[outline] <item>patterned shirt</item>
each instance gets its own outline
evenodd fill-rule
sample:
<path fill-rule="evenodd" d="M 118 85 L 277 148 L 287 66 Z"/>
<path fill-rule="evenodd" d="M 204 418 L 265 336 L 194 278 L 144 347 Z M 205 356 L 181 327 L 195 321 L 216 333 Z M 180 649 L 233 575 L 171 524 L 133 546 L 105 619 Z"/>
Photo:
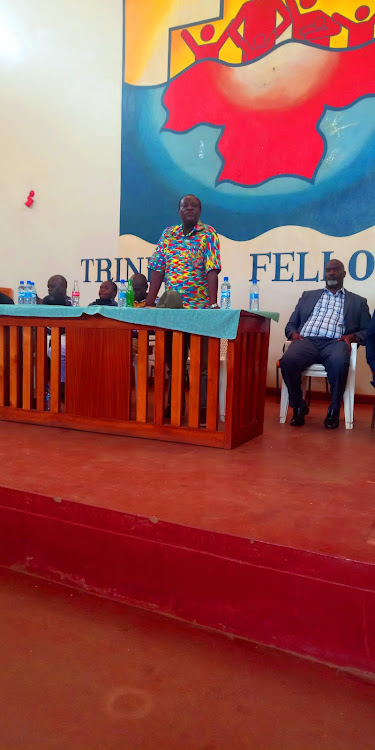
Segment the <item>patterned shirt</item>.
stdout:
<path fill-rule="evenodd" d="M 156 249 L 149 262 L 149 268 L 164 273 L 165 290 L 175 290 L 181 294 L 184 307 L 197 308 L 208 307 L 209 303 L 207 273 L 212 270 L 221 271 L 220 254 L 220 247 L 218 235 L 212 227 L 198 222 L 191 232 L 185 236 L 181 225 L 167 228 L 163 233 L 159 241 Z"/>
<path fill-rule="evenodd" d="M 324 337 L 334 339 L 341 338 L 345 331 L 344 312 L 344 305 L 345 291 L 343 288 L 339 290 L 334 294 L 326 287 L 322 293 L 309 317 L 303 326 L 300 332 L 302 337 Z"/>

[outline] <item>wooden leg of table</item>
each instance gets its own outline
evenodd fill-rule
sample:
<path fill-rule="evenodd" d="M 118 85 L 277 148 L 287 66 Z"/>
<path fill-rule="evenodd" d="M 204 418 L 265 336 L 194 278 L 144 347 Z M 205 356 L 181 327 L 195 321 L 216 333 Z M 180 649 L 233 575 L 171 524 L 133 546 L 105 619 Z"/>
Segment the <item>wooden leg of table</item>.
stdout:
<path fill-rule="evenodd" d="M 184 334 L 181 332 L 173 332 L 172 353 L 171 397 L 171 426 L 181 426 L 182 417 L 183 397 L 184 362 Z"/>
<path fill-rule="evenodd" d="M 32 335 L 33 331 L 31 327 L 27 326 L 23 326 L 23 362 L 22 385 L 23 386 L 22 393 L 22 408 L 29 410 L 32 408 L 33 394 L 33 342 Z"/>
<path fill-rule="evenodd" d="M 201 380 L 201 336 L 192 334 L 190 338 L 190 364 L 189 387 L 189 427 L 194 428 L 199 428 L 200 416 L 200 402 Z"/>
<path fill-rule="evenodd" d="M 147 403 L 148 381 L 148 330 L 138 330 L 138 365 L 137 388 L 137 397 L 136 418 L 138 422 L 147 422 Z"/>
<path fill-rule="evenodd" d="M 61 391 L 61 342 L 60 329 L 54 326 L 51 330 L 51 365 L 50 388 L 51 392 L 50 403 L 50 408 L 51 412 L 57 413 L 60 411 Z"/>
<path fill-rule="evenodd" d="M 163 424 L 164 419 L 165 399 L 165 378 L 166 356 L 166 352 L 165 331 L 156 331 L 155 338 L 155 355 L 154 378 L 154 422 L 159 425 Z"/>

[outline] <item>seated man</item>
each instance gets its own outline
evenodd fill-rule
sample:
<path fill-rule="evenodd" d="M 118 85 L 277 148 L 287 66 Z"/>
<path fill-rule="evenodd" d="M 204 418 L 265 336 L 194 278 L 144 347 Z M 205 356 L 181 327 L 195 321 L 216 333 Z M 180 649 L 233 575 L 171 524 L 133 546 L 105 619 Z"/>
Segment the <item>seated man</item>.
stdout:
<path fill-rule="evenodd" d="M 293 408 L 292 426 L 302 426 L 309 410 L 302 396 L 301 383 L 301 375 L 304 370 L 316 362 L 322 364 L 326 370 L 331 389 L 331 401 L 324 424 L 327 429 L 337 428 L 339 424 L 339 415 L 349 367 L 351 343 L 364 344 L 370 320 L 370 316 L 366 299 L 343 288 L 343 282 L 346 272 L 341 261 L 331 259 L 326 266 L 325 273 L 326 287 L 322 290 L 304 292 L 297 305 L 285 329 L 286 336 L 293 342 L 279 361 L 284 381 L 288 387 L 290 404 Z"/>
<path fill-rule="evenodd" d="M 148 283 L 147 279 L 145 275 L 140 273 L 135 273 L 131 278 L 132 283 L 134 292 L 134 307 L 144 307 L 148 289 Z"/>
<path fill-rule="evenodd" d="M 99 298 L 92 302 L 89 306 L 99 305 L 114 306 L 118 306 L 115 300 L 117 293 L 117 286 L 115 282 L 106 280 L 102 283 L 99 289 Z"/>
<path fill-rule="evenodd" d="M 1 292 L 0 293 L 0 304 L 14 304 L 14 302 L 12 298 L 5 294 Z"/>
<path fill-rule="evenodd" d="M 53 300 L 56 295 L 60 301 L 55 303 L 60 305 L 62 296 L 65 300 L 65 305 L 70 306 L 71 304 L 71 298 L 67 296 L 67 280 L 61 275 L 55 275 L 50 277 L 47 283 L 48 290 L 48 299 L 51 301 L 48 304 L 54 304 Z M 37 304 L 46 304 L 45 299 L 45 297 L 43 301 L 37 298 Z"/>
<path fill-rule="evenodd" d="M 367 332 L 366 341 L 366 354 L 367 362 L 372 371 L 373 377 L 372 385 L 375 387 L 375 312 L 374 313 L 370 325 Z"/>

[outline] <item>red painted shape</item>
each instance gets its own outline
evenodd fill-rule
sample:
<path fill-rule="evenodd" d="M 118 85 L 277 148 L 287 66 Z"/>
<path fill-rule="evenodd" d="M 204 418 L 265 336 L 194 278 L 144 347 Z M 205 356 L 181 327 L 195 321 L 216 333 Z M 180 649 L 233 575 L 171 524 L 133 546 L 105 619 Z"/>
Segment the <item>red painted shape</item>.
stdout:
<path fill-rule="evenodd" d="M 31 207 L 34 201 L 35 191 L 33 190 L 31 190 L 25 203 L 25 204 L 27 207 Z"/>
<path fill-rule="evenodd" d="M 229 180 L 242 185 L 255 185 L 278 175 L 294 175 L 312 180 L 323 154 L 325 145 L 317 126 L 326 107 L 337 108 L 347 107 L 360 97 L 375 93 L 375 44 L 343 51 L 328 50 L 297 43 L 289 43 L 278 47 L 260 60 L 243 66 L 232 66 L 216 61 L 202 61 L 183 72 L 170 83 L 164 97 L 164 103 L 168 111 L 165 128 L 178 132 L 184 132 L 202 123 L 207 123 L 223 129 L 217 146 L 223 160 L 223 167 L 219 180 Z M 247 148 L 239 148 L 240 143 L 247 143 Z M 196 92 L 205 92 L 200 97 Z"/>
<path fill-rule="evenodd" d="M 242 62 L 248 62 L 257 58 L 271 50 L 274 46 L 276 41 L 291 23 L 291 17 L 289 11 L 285 6 L 282 0 L 267 0 L 266 4 L 264 0 L 250 0 L 242 5 L 237 14 L 227 27 L 228 34 L 236 46 L 242 50 Z M 277 27 L 277 13 L 283 19 Z M 238 33 L 242 25 L 243 33 Z"/>
<path fill-rule="evenodd" d="M 341 30 L 341 25 L 333 20 L 329 15 L 320 10 L 312 10 L 311 12 L 301 14 L 298 6 L 296 0 L 287 0 L 287 6 L 291 14 L 293 26 L 292 31 L 292 38 L 296 40 L 300 40 L 323 46 L 328 47 L 330 42 L 330 37 L 338 34 Z M 301 7 L 311 8 L 316 4 L 316 0 L 309 0 L 308 3 L 301 2 Z"/>

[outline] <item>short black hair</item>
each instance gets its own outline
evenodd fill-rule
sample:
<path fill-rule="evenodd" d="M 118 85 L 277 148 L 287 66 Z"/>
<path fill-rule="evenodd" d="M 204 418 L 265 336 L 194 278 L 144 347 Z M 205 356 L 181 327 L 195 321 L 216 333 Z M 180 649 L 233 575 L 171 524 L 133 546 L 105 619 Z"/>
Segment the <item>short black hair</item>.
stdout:
<path fill-rule="evenodd" d="M 179 201 L 178 205 L 178 209 L 180 209 L 181 201 L 188 195 L 192 195 L 197 200 L 199 204 L 200 210 L 202 210 L 201 202 L 199 198 L 193 194 L 186 194 L 180 198 Z"/>
<path fill-rule="evenodd" d="M 117 289 L 117 285 L 112 279 L 111 282 L 115 291 L 115 296 L 117 295 L 118 287 Z"/>

